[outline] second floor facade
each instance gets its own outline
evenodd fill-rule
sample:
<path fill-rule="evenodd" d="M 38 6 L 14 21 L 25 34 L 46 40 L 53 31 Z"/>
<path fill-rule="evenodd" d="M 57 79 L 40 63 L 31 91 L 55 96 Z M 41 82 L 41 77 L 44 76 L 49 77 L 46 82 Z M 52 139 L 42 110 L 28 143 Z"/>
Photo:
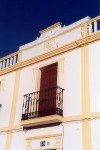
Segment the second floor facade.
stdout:
<path fill-rule="evenodd" d="M 99 103 L 100 96 L 99 92 L 100 86 L 98 83 L 100 82 L 99 75 L 100 77 L 100 65 L 98 65 L 100 62 L 99 56 L 100 54 L 99 50 L 100 46 L 100 34 L 98 21 L 100 17 L 94 19 L 90 19 L 87 17 L 69 26 L 61 26 L 61 23 L 58 23 L 41 31 L 40 32 L 40 36 L 37 40 L 25 45 L 20 47 L 19 51 L 13 54 L 1 59 L 0 82 L 0 101 L 1 107 L 0 116 L 1 120 L 0 125 L 0 129 L 8 126 L 10 121 L 15 126 L 20 125 L 25 128 L 29 128 L 39 126 L 50 124 L 60 123 L 66 120 L 70 120 L 71 117 L 76 119 L 89 118 L 93 115 L 99 114 L 100 106 L 100 101 Z"/>

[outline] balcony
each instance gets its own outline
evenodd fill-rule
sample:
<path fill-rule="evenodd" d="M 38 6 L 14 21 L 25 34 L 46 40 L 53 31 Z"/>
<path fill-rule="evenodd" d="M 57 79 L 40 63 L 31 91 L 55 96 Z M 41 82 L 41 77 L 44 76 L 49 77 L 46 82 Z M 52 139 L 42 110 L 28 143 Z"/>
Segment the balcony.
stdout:
<path fill-rule="evenodd" d="M 97 17 L 96 17 L 90 20 L 88 24 L 88 33 L 91 34 L 96 32 L 100 30 L 100 16 L 99 16 Z"/>
<path fill-rule="evenodd" d="M 24 95 L 23 107 L 22 111 L 22 115 L 21 124 L 24 128 L 37 126 L 51 124 L 56 123 L 60 123 L 62 121 L 63 111 L 63 91 L 65 90 L 59 87 L 53 87 L 55 88 L 51 88 L 40 91 L 35 92 Z"/>
<path fill-rule="evenodd" d="M 12 54 L 7 56 L 0 59 L 0 69 L 3 69 L 13 65 L 17 63 L 18 63 L 18 52 L 16 52 Z"/>
<path fill-rule="evenodd" d="M 89 20 L 82 24 L 81 25 L 82 29 L 81 27 L 82 30 L 81 31 L 82 37 L 86 37 L 87 36 L 95 33 L 100 31 L 100 14 L 99 16 Z"/>

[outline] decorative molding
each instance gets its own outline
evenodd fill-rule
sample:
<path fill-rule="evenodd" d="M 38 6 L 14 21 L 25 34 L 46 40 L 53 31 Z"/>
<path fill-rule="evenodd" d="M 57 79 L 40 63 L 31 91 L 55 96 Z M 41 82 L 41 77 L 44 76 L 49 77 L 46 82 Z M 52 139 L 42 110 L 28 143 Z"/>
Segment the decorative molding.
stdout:
<path fill-rule="evenodd" d="M 40 139 L 44 138 L 55 137 L 62 136 L 62 133 L 58 133 L 60 134 L 50 134 L 38 136 L 34 136 L 26 138 L 28 140 Z"/>
<path fill-rule="evenodd" d="M 40 117 L 32 119 L 26 120 L 22 120 L 20 125 L 24 127 L 35 126 L 49 124 L 54 123 L 58 123 L 62 122 L 62 119 L 63 117 L 59 115 L 54 114 L 56 115 L 44 116 L 46 117 Z"/>
<path fill-rule="evenodd" d="M 53 36 L 53 37 L 50 37 L 49 39 L 44 39 L 43 41 L 39 42 L 38 41 L 36 43 L 34 43 L 35 44 L 27 47 L 26 48 L 24 47 L 24 49 L 23 48 L 19 50 L 24 51 L 44 43 L 44 42 L 48 42 L 49 40 L 52 40 L 60 36 L 66 34 L 66 33 L 70 32 L 78 28 L 83 28 L 84 25 L 87 25 L 87 27 L 84 29 L 84 31 L 82 31 L 82 34 L 84 34 L 84 36 L 88 34 L 86 34 L 87 31 L 85 29 L 88 28 L 89 24 L 93 23 L 94 21 L 97 21 L 100 20 L 100 15 L 92 19 L 90 19 L 88 21 L 86 21 L 84 23 L 81 23 L 81 24 L 77 25 L 75 27 L 73 27 L 70 29 L 69 30 L 63 31 L 62 32 L 56 35 Z M 83 32 L 85 32 L 83 33 Z M 83 30 L 83 29 L 82 29 Z"/>
<path fill-rule="evenodd" d="M 94 112 L 90 113 L 90 118 L 93 119 L 100 118 L 100 112 Z"/>
<path fill-rule="evenodd" d="M 73 50 L 86 44 L 91 43 L 95 41 L 100 40 L 100 31 L 97 32 L 86 37 L 84 37 L 78 40 L 66 45 L 51 51 L 45 53 L 30 59 L 22 62 L 20 62 L 7 68 L 1 69 L 0 71 L 0 75 L 3 75 L 10 72 L 14 71 L 18 69 L 20 69 L 27 66 L 31 65 L 44 60 L 48 59 L 60 54 L 64 53 L 68 51 Z"/>
<path fill-rule="evenodd" d="M 92 146 L 91 137 L 92 139 L 91 134 L 91 124 L 90 120 L 84 120 L 82 123 L 82 132 L 83 146 L 83 150 L 92 150 Z"/>
<path fill-rule="evenodd" d="M 82 67 L 82 74 L 81 72 L 82 78 L 82 118 L 85 118 L 83 122 L 82 120 L 82 128 L 83 144 L 83 150 L 90 150 L 92 149 L 91 134 L 91 122 L 89 118 L 90 118 L 90 96 L 89 81 L 89 47 L 88 45 L 84 45 L 82 48 L 81 54 L 81 58 L 82 62 L 81 61 Z"/>
<path fill-rule="evenodd" d="M 45 65 L 41 65 L 35 68 L 33 68 L 33 81 L 34 81 L 34 84 L 33 87 L 34 87 L 35 91 L 38 91 L 39 90 L 40 84 L 39 84 L 40 82 L 39 82 L 40 81 L 40 77 L 41 77 L 41 72 L 40 72 L 40 68 L 42 68 L 48 65 L 50 65 L 54 63 L 58 63 L 58 71 L 57 71 L 57 84 L 59 86 L 59 82 L 60 82 L 59 77 L 60 77 L 60 73 L 64 73 L 64 60 L 65 60 L 65 58 L 57 59 L 58 60 L 50 61 L 49 63 L 46 63 Z M 36 84 L 37 82 L 38 84 Z M 39 83 L 38 83 L 39 82 Z"/>
<path fill-rule="evenodd" d="M 87 23 L 84 23 L 81 27 L 81 33 L 82 37 L 86 37 L 88 34 L 88 27 Z"/>
<path fill-rule="evenodd" d="M 45 64 L 40 65 L 34 68 L 33 67 L 33 71 L 37 70 L 41 68 L 45 67 L 54 63 L 59 63 L 60 61 L 64 61 L 65 59 L 66 58 L 62 58 L 58 59 L 55 60 L 51 61 L 50 61 Z M 35 76 L 34 75 L 34 77 L 35 77 Z"/>
<path fill-rule="evenodd" d="M 33 80 L 34 82 L 33 83 L 34 91 L 39 91 L 40 89 L 40 84 L 41 72 L 39 68 L 35 69 L 33 69 Z"/>
<path fill-rule="evenodd" d="M 82 55 L 82 59 L 81 57 L 82 63 L 82 74 L 81 72 L 82 78 L 82 113 L 84 118 L 86 118 L 90 117 L 90 93 L 89 89 L 90 91 L 89 86 L 89 49 L 88 45 L 86 45 L 82 47 L 82 52 L 81 50 Z"/>
<path fill-rule="evenodd" d="M 5 127 L 1 128 L 3 127 L 0 128 L 0 132 L 6 132 L 10 131 L 15 130 L 23 129 L 23 127 L 19 125 L 16 125 L 12 127 Z"/>
<path fill-rule="evenodd" d="M 82 26 L 80 25 L 79 25 L 75 27 L 60 33 L 59 34 L 52 37 L 49 37 L 49 39 L 46 39 L 40 42 L 38 42 L 33 45 L 26 47 L 25 46 L 22 50 L 21 48 L 20 51 L 25 51 L 31 48 L 35 48 L 34 47 L 42 44 L 51 40 L 55 40 L 56 38 L 61 36 L 76 29 Z"/>
<path fill-rule="evenodd" d="M 61 36 L 67 33 L 77 29 L 80 28 L 82 28 L 80 27 L 84 24 L 82 23 L 83 24 L 76 25 L 78 26 L 72 27 L 72 28 L 65 31 L 65 30 L 58 34 L 51 37 L 48 38 L 50 39 L 44 39 L 44 40 L 40 42 L 36 41 L 36 43 L 34 43 L 34 44 L 27 47 L 25 47 L 19 50 L 21 51 L 25 51 L 29 49 L 42 44 L 51 40 L 55 40 L 56 38 Z M 87 22 L 83 22 L 86 23 L 88 23 L 88 21 L 85 21 Z"/>
<path fill-rule="evenodd" d="M 22 51 L 18 51 L 18 62 L 21 62 L 22 60 Z"/>
<path fill-rule="evenodd" d="M 65 58 L 60 59 L 58 60 L 58 64 L 57 77 L 57 85 L 60 86 L 60 84 L 61 78 L 60 80 L 61 74 L 65 73 L 64 72 L 64 64 Z M 62 87 L 62 86 L 61 85 L 61 87 Z"/>
<path fill-rule="evenodd" d="M 59 71 L 62 73 L 64 73 L 64 60 L 66 59 L 62 59 L 58 61 L 59 63 Z"/>
<path fill-rule="evenodd" d="M 78 121 L 83 121 L 84 122 L 86 120 L 90 120 L 98 118 L 100 118 L 100 112 L 91 112 L 90 115 L 91 116 L 87 118 L 83 118 L 83 116 L 81 115 L 65 116 L 63 117 L 62 120 L 63 124 L 65 122 Z M 22 129 L 23 129 L 23 126 L 19 125 L 14 125 L 16 126 L 11 127 L 13 128 L 9 127 L 5 127 L 1 128 L 3 127 L 0 128 L 0 132 L 5 132 L 15 130 L 19 129 L 17 130 Z"/>
<path fill-rule="evenodd" d="M 32 150 L 32 141 L 28 140 L 27 141 L 26 150 Z"/>
<path fill-rule="evenodd" d="M 57 48 L 55 42 L 55 40 L 50 40 L 44 43 L 44 51 L 46 52 L 54 49 Z"/>
<path fill-rule="evenodd" d="M 44 150 L 48 149 L 52 150 L 51 149 L 55 150 L 58 149 L 62 149 L 62 133 L 58 133 L 60 134 L 51 134 L 43 135 L 39 136 L 29 137 L 26 139 L 27 147 L 28 150 L 35 149 L 36 150 L 40 150 L 40 149 Z M 37 144 L 38 147 L 37 148 L 33 147 L 35 148 L 32 148 L 32 140 L 33 142 L 37 141 L 38 145 Z M 39 145 L 40 141 L 46 142 L 44 143 L 46 144 L 42 147 Z M 53 146 L 52 143 L 52 139 L 53 141 Z M 48 143 L 50 144 L 47 144 Z"/>
<path fill-rule="evenodd" d="M 71 116 L 67 116 L 63 117 L 63 122 L 68 122 L 77 121 L 81 121 L 85 118 L 82 118 L 82 115 L 75 115 Z"/>

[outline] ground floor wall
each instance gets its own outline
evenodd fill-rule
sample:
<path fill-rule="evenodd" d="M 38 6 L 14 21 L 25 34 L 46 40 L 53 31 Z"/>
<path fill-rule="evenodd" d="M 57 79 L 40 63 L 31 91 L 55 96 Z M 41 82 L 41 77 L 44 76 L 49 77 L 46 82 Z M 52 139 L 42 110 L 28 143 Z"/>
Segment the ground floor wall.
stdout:
<path fill-rule="evenodd" d="M 80 150 L 100 150 L 100 146 L 99 142 L 100 136 L 100 119 L 98 118 L 94 118 L 96 119 L 86 120 L 87 119 L 81 120 L 75 120 L 64 122 L 63 123 L 56 126 L 52 126 L 50 127 L 46 126 L 42 128 L 28 130 L 18 129 L 10 131 L 1 131 L 0 134 L 0 150 L 6 150 L 4 149 L 8 146 L 9 148 L 9 145 L 5 145 L 7 144 L 6 141 L 9 134 L 9 138 L 11 138 L 11 142 L 12 143 L 7 143 L 11 145 L 10 146 L 10 150 L 44 150 L 48 149 L 57 150 Z"/>
<path fill-rule="evenodd" d="M 97 119 L 92 120 L 91 125 L 91 133 L 92 143 L 91 141 L 92 145 L 92 150 L 100 150 L 100 141 L 99 143 L 100 139 L 100 118 L 95 118 Z"/>

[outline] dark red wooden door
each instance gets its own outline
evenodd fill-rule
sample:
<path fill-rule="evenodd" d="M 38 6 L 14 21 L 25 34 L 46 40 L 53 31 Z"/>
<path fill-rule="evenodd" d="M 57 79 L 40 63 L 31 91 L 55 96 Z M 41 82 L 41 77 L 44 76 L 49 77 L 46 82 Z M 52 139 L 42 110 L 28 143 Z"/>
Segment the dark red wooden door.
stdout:
<path fill-rule="evenodd" d="M 48 110 L 54 109 L 56 106 L 56 94 L 57 78 L 57 63 L 50 65 L 45 67 L 41 69 L 41 76 L 40 89 L 41 93 L 40 91 L 40 95 L 39 102 L 40 100 L 39 105 L 39 110 L 41 114 L 42 110 L 44 112 Z"/>

